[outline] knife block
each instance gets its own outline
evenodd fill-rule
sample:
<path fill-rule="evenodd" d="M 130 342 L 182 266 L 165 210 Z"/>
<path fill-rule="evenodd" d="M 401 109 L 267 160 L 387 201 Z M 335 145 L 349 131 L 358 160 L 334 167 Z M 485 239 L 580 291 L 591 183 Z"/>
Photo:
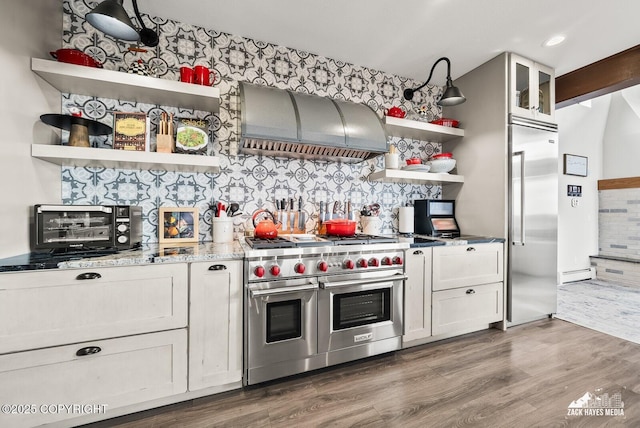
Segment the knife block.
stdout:
<path fill-rule="evenodd" d="M 160 153 L 173 153 L 175 150 L 175 143 L 174 139 L 172 135 L 164 134 L 157 134 L 156 151 Z"/>

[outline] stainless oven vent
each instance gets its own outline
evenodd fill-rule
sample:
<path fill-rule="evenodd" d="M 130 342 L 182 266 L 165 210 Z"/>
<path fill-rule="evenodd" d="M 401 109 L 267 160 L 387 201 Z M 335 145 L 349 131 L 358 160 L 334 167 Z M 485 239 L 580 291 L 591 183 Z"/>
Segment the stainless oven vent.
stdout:
<path fill-rule="evenodd" d="M 241 116 L 241 132 L 240 151 L 245 153 L 283 157 L 350 162 L 359 162 L 388 152 L 387 136 L 380 118 L 368 105 L 360 104 L 240 82 Z"/>

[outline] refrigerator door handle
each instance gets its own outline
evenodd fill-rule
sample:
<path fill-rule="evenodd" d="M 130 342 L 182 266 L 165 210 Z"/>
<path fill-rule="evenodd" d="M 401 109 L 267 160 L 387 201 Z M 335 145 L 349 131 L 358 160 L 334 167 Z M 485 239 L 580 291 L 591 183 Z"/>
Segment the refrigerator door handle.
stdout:
<path fill-rule="evenodd" d="M 520 200 L 518 201 L 519 205 L 520 223 L 519 240 L 515 240 L 515 235 L 512 244 L 515 245 L 525 246 L 525 152 L 523 151 L 513 152 L 514 161 L 517 156 L 520 161 Z"/>

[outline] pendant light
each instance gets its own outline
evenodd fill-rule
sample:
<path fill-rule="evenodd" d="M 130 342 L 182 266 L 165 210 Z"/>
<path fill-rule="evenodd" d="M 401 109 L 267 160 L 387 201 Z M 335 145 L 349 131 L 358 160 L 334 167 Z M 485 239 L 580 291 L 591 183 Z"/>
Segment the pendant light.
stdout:
<path fill-rule="evenodd" d="M 443 57 L 436 61 L 432 67 L 428 78 L 425 83 L 414 89 L 404 89 L 403 95 L 406 100 L 412 100 L 415 92 L 421 89 L 429 83 L 433 75 L 434 70 L 438 63 L 444 60 L 447 64 L 447 78 L 445 90 L 441 98 L 437 102 L 438 105 L 443 106 L 452 106 L 464 103 L 466 99 L 459 89 L 453 85 L 450 70 L 450 59 Z"/>
<path fill-rule="evenodd" d="M 158 45 L 159 38 L 156 32 L 146 27 L 138 9 L 137 0 L 132 0 L 134 11 L 141 28 L 140 30 L 136 29 L 123 6 L 123 0 L 104 0 L 86 15 L 86 20 L 93 26 L 106 34 L 118 39 L 130 41 L 140 41 L 147 46 L 154 47 Z"/>

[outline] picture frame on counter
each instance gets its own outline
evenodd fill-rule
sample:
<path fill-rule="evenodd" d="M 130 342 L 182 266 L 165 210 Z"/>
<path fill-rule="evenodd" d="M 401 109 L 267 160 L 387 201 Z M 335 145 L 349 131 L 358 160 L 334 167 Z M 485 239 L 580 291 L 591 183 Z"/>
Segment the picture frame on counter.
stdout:
<path fill-rule="evenodd" d="M 198 214 L 198 209 L 194 207 L 160 207 L 158 218 L 159 244 L 198 243 L 198 225 L 199 221 Z"/>
<path fill-rule="evenodd" d="M 190 255 L 198 255 L 199 245 L 198 241 L 191 243 L 185 243 L 167 244 L 163 244 L 159 245 L 159 256 L 167 256 Z"/>
<path fill-rule="evenodd" d="M 584 156 L 575 155 L 571 154 L 563 154 L 563 166 L 564 164 L 563 173 L 566 175 L 572 175 L 576 176 L 587 177 L 588 173 L 588 158 Z"/>

